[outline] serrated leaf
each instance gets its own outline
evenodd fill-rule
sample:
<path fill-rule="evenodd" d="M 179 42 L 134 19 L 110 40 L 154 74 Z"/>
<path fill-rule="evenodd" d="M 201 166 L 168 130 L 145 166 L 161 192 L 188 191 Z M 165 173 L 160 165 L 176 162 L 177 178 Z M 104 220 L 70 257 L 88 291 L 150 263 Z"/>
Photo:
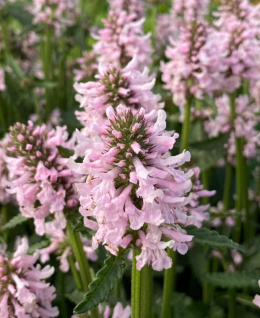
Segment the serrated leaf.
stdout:
<path fill-rule="evenodd" d="M 21 214 L 18 214 L 18 215 L 14 217 L 3 226 L 3 228 L 4 230 L 9 229 L 11 229 L 23 223 L 29 219 L 25 217 Z"/>
<path fill-rule="evenodd" d="M 67 158 L 71 157 L 74 153 L 74 151 L 63 147 L 61 146 L 57 146 L 59 153 L 63 158 Z"/>
<path fill-rule="evenodd" d="M 226 236 L 222 235 L 220 235 L 217 231 L 206 229 L 208 228 L 198 228 L 194 226 L 190 226 L 186 228 L 186 230 L 189 235 L 193 235 L 194 237 L 193 241 L 197 242 L 201 244 L 207 244 L 213 247 L 224 247 L 237 250 L 244 251 L 244 247 L 235 242 L 234 242 Z"/>
<path fill-rule="evenodd" d="M 257 288 L 258 286 L 258 281 L 260 277 L 260 271 L 239 271 L 235 272 L 225 272 L 209 273 L 205 275 L 205 279 L 212 284 L 216 286 L 219 286 L 225 288 L 239 288 L 250 287 Z"/>
<path fill-rule="evenodd" d="M 84 313 L 99 305 L 99 304 L 105 300 L 112 291 L 117 283 L 122 279 L 123 273 L 125 265 L 125 259 L 123 255 L 117 257 L 113 256 L 110 256 L 105 260 L 103 268 L 100 269 L 97 274 L 97 278 L 89 285 L 90 290 L 86 294 L 81 302 L 75 307 L 74 312 L 75 314 L 79 314 Z"/>
<path fill-rule="evenodd" d="M 65 294 L 65 297 L 69 299 L 70 301 L 76 305 L 80 302 L 81 302 L 82 298 L 84 298 L 84 294 L 85 294 L 83 291 L 75 290 L 73 292 L 69 294 Z"/>
<path fill-rule="evenodd" d="M 30 245 L 29 247 L 28 254 L 30 254 L 30 255 L 34 253 L 36 250 L 45 248 L 51 243 L 47 240 L 43 240 L 41 241 L 40 241 L 36 243 Z"/>

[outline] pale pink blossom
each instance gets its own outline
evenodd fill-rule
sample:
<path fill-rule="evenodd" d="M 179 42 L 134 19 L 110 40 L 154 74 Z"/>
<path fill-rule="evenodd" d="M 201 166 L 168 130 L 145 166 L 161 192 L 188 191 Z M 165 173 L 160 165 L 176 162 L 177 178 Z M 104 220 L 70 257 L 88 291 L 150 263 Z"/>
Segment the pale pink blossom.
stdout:
<path fill-rule="evenodd" d="M 260 7 L 251 5 L 248 0 L 233 0 L 229 1 L 223 0 L 218 12 L 214 13 L 217 18 L 214 23 L 217 30 L 222 36 L 222 40 L 218 41 L 222 48 L 223 61 L 226 66 L 226 70 L 222 71 L 222 75 L 224 75 L 222 83 L 222 90 L 228 92 L 232 92 L 241 86 L 242 82 L 244 79 L 248 80 L 251 86 L 254 86 L 260 75 L 259 70 L 260 66 L 259 57 L 260 52 L 259 31 L 259 27 Z M 213 37 L 211 43 L 215 42 Z"/>
<path fill-rule="evenodd" d="M 75 112 L 78 118 L 85 128 L 84 131 L 87 135 L 95 135 L 101 131 L 105 121 L 106 109 L 110 106 L 116 107 L 120 104 L 122 104 L 133 109 L 138 109 L 142 107 L 148 112 L 152 111 L 154 109 L 158 109 L 163 107 L 163 105 L 160 101 L 160 96 L 152 93 L 152 89 L 155 83 L 155 79 L 154 76 L 149 76 L 149 71 L 146 67 L 141 73 L 138 69 L 138 62 L 137 57 L 134 57 L 125 68 L 119 69 L 113 66 L 109 65 L 102 67 L 100 64 L 98 76 L 96 75 L 97 81 L 95 82 L 90 81 L 86 83 L 75 83 L 74 87 L 77 91 L 76 100 L 80 103 L 80 107 L 84 110 Z"/>
<path fill-rule="evenodd" d="M 77 205 L 77 193 L 74 191 L 73 184 L 77 177 L 67 166 L 67 159 L 60 156 L 58 149 L 59 146 L 71 149 L 71 141 L 68 140 L 68 134 L 65 127 L 47 128 L 47 125 L 37 126 L 30 121 L 27 126 L 23 124 L 17 123 L 10 129 L 10 140 L 5 158 L 10 177 L 8 188 L 9 192 L 15 194 L 21 213 L 25 216 L 34 219 L 37 234 L 41 235 L 45 233 L 45 218 L 52 216 L 55 220 L 56 227 L 59 229 L 65 228 L 66 224 L 64 213 L 64 208 L 72 208 Z M 70 205 L 73 200 L 74 204 Z"/>
<path fill-rule="evenodd" d="M 85 155 L 82 164 L 70 159 L 70 166 L 75 172 L 88 175 L 87 182 L 76 184 L 80 197 L 80 212 L 84 218 L 84 224 L 96 232 L 93 238 L 93 247 L 97 249 L 98 243 L 102 243 L 112 254 L 117 255 L 120 247 L 125 248 L 131 244 L 135 244 L 141 248 L 141 253 L 138 259 L 138 270 L 146 264 L 151 264 L 154 269 L 159 270 L 171 267 L 171 261 L 164 250 L 168 246 L 183 254 L 187 252 L 187 242 L 193 238 L 187 235 L 181 226 L 187 223 L 187 214 L 184 208 L 193 198 L 189 195 L 192 185 L 190 179 L 193 173 L 192 171 L 185 172 L 178 167 L 190 160 L 190 155 L 187 151 L 172 157 L 169 152 L 178 137 L 175 132 L 165 132 L 166 124 L 166 113 L 162 110 L 145 113 L 145 109 L 132 110 L 123 105 L 119 105 L 115 110 L 111 105 L 106 112 L 108 119 L 102 133 L 96 139 L 91 140 L 79 134 L 78 139 L 83 140 L 86 150 L 80 149 L 80 153 Z M 161 237 L 165 237 L 169 240 L 165 243 Z M 133 230 L 137 235 L 133 237 Z"/>
<path fill-rule="evenodd" d="M 103 318 L 110 318 L 108 317 L 115 318 L 130 318 L 131 316 L 131 307 L 128 305 L 124 308 L 122 304 L 119 302 L 118 301 L 114 308 L 112 313 L 109 307 L 110 306 L 106 306 L 103 314 Z M 112 316 L 110 315 L 112 314 Z"/>
<path fill-rule="evenodd" d="M 109 12 L 108 18 L 103 21 L 105 28 L 100 30 L 94 36 L 98 41 L 94 46 L 93 51 L 97 56 L 98 62 L 104 65 L 111 64 L 118 68 L 125 67 L 132 58 L 136 56 L 138 66 L 137 69 L 143 69 L 143 67 L 148 66 L 151 62 L 151 51 L 150 34 L 144 34 L 142 27 L 145 19 L 135 20 L 135 14 L 129 14 L 125 11 L 115 12 L 110 10 Z"/>
<path fill-rule="evenodd" d="M 208 121 L 205 121 L 205 129 L 210 137 L 216 137 L 223 133 L 230 133 L 229 139 L 225 147 L 228 153 L 228 161 L 234 164 L 236 151 L 235 142 L 235 137 L 243 137 L 244 141 L 243 150 L 243 155 L 247 158 L 253 158 L 257 155 L 260 142 L 260 135 L 256 128 L 259 118 L 257 114 L 259 106 L 255 104 L 250 103 L 250 98 L 246 95 L 241 95 L 236 99 L 235 112 L 236 112 L 235 116 L 234 127 L 232 127 L 231 108 L 229 95 L 223 95 L 222 97 L 216 98 L 217 114 L 215 118 L 211 117 Z"/>
<path fill-rule="evenodd" d="M 0 203 L 2 204 L 6 204 L 10 202 L 15 202 L 15 200 L 14 196 L 6 191 L 7 189 L 8 184 L 10 180 L 10 177 L 8 169 L 6 159 L 5 161 L 8 144 L 10 142 L 10 138 L 8 134 L 6 134 L 4 138 L 0 141 Z"/>
<path fill-rule="evenodd" d="M 203 222 L 209 220 L 209 212 L 210 204 L 204 204 L 204 205 L 200 203 L 200 199 L 213 196 L 216 192 L 215 190 L 211 191 L 205 190 L 203 189 L 203 185 L 200 181 L 200 168 L 196 167 L 194 168 L 193 169 L 194 175 L 194 179 L 192 189 L 192 199 L 188 205 L 186 206 L 189 216 L 190 214 L 190 219 L 188 222 L 198 227 L 201 227 Z"/>
<path fill-rule="evenodd" d="M 33 0 L 32 5 L 27 6 L 28 11 L 34 15 L 33 23 L 42 23 L 47 24 L 54 28 L 56 35 L 60 35 L 67 27 L 73 25 L 78 14 L 79 14 L 79 10 L 77 8 L 77 0 L 50 0 L 52 1 L 46 0 Z"/>
<path fill-rule="evenodd" d="M 121 11 L 125 11 L 129 14 L 134 14 L 137 20 L 145 16 L 145 13 L 144 0 L 108 0 L 109 4 L 111 10 L 117 13 L 120 13 Z"/>
<path fill-rule="evenodd" d="M 161 62 L 162 79 L 165 84 L 165 88 L 170 90 L 173 95 L 173 100 L 176 105 L 182 108 L 190 97 L 194 95 L 197 99 L 202 99 L 204 92 L 211 93 L 213 89 L 212 85 L 213 81 L 210 80 L 209 70 L 208 65 L 214 66 L 209 61 L 205 57 L 201 58 L 201 51 L 206 42 L 209 33 L 209 29 L 206 23 L 202 20 L 193 20 L 186 26 L 181 29 L 182 31 L 178 40 L 173 41 L 171 45 L 166 48 L 166 56 L 169 60 L 167 63 Z"/>
<path fill-rule="evenodd" d="M 53 274 L 55 268 L 48 266 L 41 268 L 39 264 L 36 264 L 38 258 L 38 254 L 30 255 L 27 254 L 29 247 L 27 238 L 17 239 L 16 245 L 16 249 L 12 257 L 8 258 L 6 253 L 1 247 L 0 254 L 0 287 L 1 291 L 0 298 L 0 316 L 3 318 L 24 318 L 43 317 L 41 318 L 57 317 L 59 314 L 58 307 L 52 307 L 51 303 L 55 298 L 55 288 L 44 281 Z"/>
<path fill-rule="evenodd" d="M 91 52 L 84 51 L 82 54 L 83 56 L 77 59 L 78 68 L 74 69 L 73 71 L 75 75 L 75 81 L 77 82 L 82 80 L 85 79 L 93 78 L 98 67 L 95 54 L 91 50 Z"/>

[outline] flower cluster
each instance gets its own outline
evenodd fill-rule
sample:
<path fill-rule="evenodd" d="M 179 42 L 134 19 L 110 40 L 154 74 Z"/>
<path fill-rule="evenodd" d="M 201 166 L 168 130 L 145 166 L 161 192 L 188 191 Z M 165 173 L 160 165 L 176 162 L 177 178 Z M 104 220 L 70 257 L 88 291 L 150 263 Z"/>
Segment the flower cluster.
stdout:
<path fill-rule="evenodd" d="M 60 229 L 66 227 L 66 220 L 64 216 L 64 208 L 74 208 L 77 204 L 77 195 L 72 185 L 76 177 L 67 166 L 67 159 L 63 158 L 59 155 L 58 146 L 69 148 L 72 146 L 68 140 L 68 134 L 65 127 L 57 127 L 49 130 L 46 125 L 36 126 L 29 120 L 28 125 L 17 123 L 10 129 L 10 141 L 5 158 L 10 176 L 10 181 L 8 184 L 10 193 L 14 193 L 23 215 L 34 219 L 37 234 L 41 235 L 45 233 L 45 219 L 51 215 L 56 219 L 56 227 Z"/>
<path fill-rule="evenodd" d="M 131 59 L 136 55 L 138 63 L 138 68 L 142 69 L 145 66 L 149 65 L 151 62 L 151 51 L 150 34 L 144 34 L 142 27 L 145 19 L 135 20 L 135 14 L 129 14 L 125 11 L 116 12 L 114 11 L 110 11 L 107 19 L 103 20 L 105 28 L 98 31 L 98 33 L 94 36 L 98 41 L 94 46 L 93 51 L 98 57 L 98 62 L 104 65 L 107 64 L 112 64 L 116 67 L 125 67 Z"/>
<path fill-rule="evenodd" d="M 0 142 L 0 204 L 6 204 L 14 201 L 14 199 L 12 195 L 6 191 L 8 183 L 9 183 L 9 174 L 6 161 L 5 159 L 6 157 L 6 150 L 8 146 L 8 144 L 10 140 L 8 135 L 6 135 Z"/>
<path fill-rule="evenodd" d="M 222 133 L 230 132 L 230 137 L 228 142 L 226 146 L 228 153 L 228 159 L 230 163 L 234 162 L 235 152 L 235 137 L 243 137 L 245 142 L 244 143 L 243 155 L 247 158 L 254 158 L 257 154 L 257 150 L 260 144 L 260 135 L 256 128 L 258 120 L 258 115 L 256 115 L 258 107 L 256 104 L 250 104 L 249 97 L 246 95 L 240 95 L 236 100 L 236 108 L 235 106 L 236 117 L 234 121 L 234 131 L 232 131 L 232 124 L 231 111 L 230 100 L 227 94 L 221 97 L 216 99 L 217 113 L 216 118 L 211 118 L 205 122 L 205 130 L 211 137 L 215 137 Z"/>
<path fill-rule="evenodd" d="M 220 71 L 220 76 L 222 84 L 222 90 L 228 92 L 232 92 L 240 86 L 243 79 L 248 79 L 252 87 L 258 78 L 259 80 L 259 70 L 260 64 L 258 57 L 260 53 L 259 30 L 259 22 L 260 12 L 259 7 L 254 7 L 246 0 L 233 0 L 229 1 L 223 0 L 223 4 L 215 14 L 219 18 L 215 21 L 216 33 L 221 33 L 221 37 L 218 37 L 218 43 L 222 45 L 222 53 L 223 59 L 222 63 L 225 65 L 225 69 Z M 209 45 L 215 41 L 214 35 L 212 37 Z"/>
<path fill-rule="evenodd" d="M 162 63 L 161 67 L 162 73 L 162 78 L 165 83 L 165 88 L 170 90 L 173 94 L 173 100 L 176 105 L 183 107 L 190 95 L 194 95 L 200 99 L 204 91 L 204 79 L 200 77 L 203 73 L 203 66 L 200 60 L 199 55 L 201 49 L 206 41 L 208 33 L 207 24 L 203 21 L 193 20 L 190 24 L 183 28 L 179 41 L 168 47 L 166 51 L 166 55 L 169 59 L 168 63 Z"/>
<path fill-rule="evenodd" d="M 175 0 L 172 7 L 171 14 L 172 21 L 175 21 L 175 24 L 179 24 L 179 26 L 182 26 L 188 23 L 192 20 L 196 20 L 202 18 L 203 18 L 203 16 L 207 14 L 209 5 L 209 0 Z M 174 20 L 175 17 L 177 21 Z"/>
<path fill-rule="evenodd" d="M 214 190 L 212 191 L 204 190 L 200 180 L 200 170 L 198 167 L 194 168 L 193 169 L 194 175 L 194 179 L 192 187 L 192 199 L 186 207 L 188 212 L 188 213 L 191 217 L 188 224 L 192 224 L 198 227 L 201 227 L 203 222 L 207 220 L 209 220 L 209 213 L 207 212 L 210 206 L 210 204 L 206 204 L 202 205 L 200 203 L 200 198 L 206 198 L 215 195 L 216 191 Z"/>
<path fill-rule="evenodd" d="M 85 80 L 93 77 L 98 67 L 96 61 L 96 57 L 94 53 L 92 52 L 83 51 L 83 56 L 77 59 L 77 64 L 78 62 L 79 69 L 74 69 L 75 79 L 76 82 L 80 81 L 84 79 L 86 79 Z"/>
<path fill-rule="evenodd" d="M 145 0 L 109 0 L 110 8 L 113 11 L 119 13 L 122 11 L 126 11 L 129 14 L 134 14 L 137 20 L 138 19 L 143 18 L 145 14 L 144 1 Z"/>
<path fill-rule="evenodd" d="M 156 271 L 171 267 L 172 262 L 165 250 L 168 246 L 183 254 L 187 252 L 187 242 L 191 240 L 192 236 L 187 235 L 180 225 L 185 225 L 187 221 L 187 214 L 183 208 L 191 201 L 191 195 L 187 195 L 192 187 L 191 181 L 192 171 L 184 172 L 179 167 L 184 163 L 190 160 L 190 153 L 185 151 L 177 156 L 171 156 L 168 151 L 172 148 L 179 134 L 165 132 L 166 124 L 166 113 L 162 110 L 146 113 L 144 109 L 134 110 L 120 104 L 115 110 L 111 105 L 106 112 L 108 119 L 105 127 L 97 140 L 91 140 L 85 137 L 85 142 L 81 142 L 84 136 L 80 136 L 80 142 L 81 148 L 86 147 L 84 159 L 82 163 L 76 163 L 71 157 L 69 166 L 78 174 L 88 175 L 87 182 L 76 184 L 80 197 L 80 212 L 84 218 L 85 226 L 97 231 L 93 238 L 93 247 L 97 248 L 99 243 L 103 243 L 108 251 L 115 255 L 119 253 L 120 248 L 126 248 L 130 243 L 141 247 L 142 252 L 137 257 L 137 268 L 141 269 L 145 264 L 151 264 Z M 169 241 L 162 241 L 164 236 Z M 82 148 L 80 154 L 85 152 Z"/>
<path fill-rule="evenodd" d="M 60 35 L 63 30 L 68 26 L 73 25 L 74 21 L 75 21 L 75 17 L 78 13 L 77 4 L 77 0 L 43 0 L 39 1 L 37 0 L 33 0 L 32 5 L 28 6 L 28 11 L 34 15 L 34 23 L 42 23 L 47 24 L 55 29 L 55 34 Z"/>
<path fill-rule="evenodd" d="M 77 83 L 73 86 L 77 92 L 76 98 L 83 110 L 84 111 L 76 112 L 77 117 L 84 126 L 84 130 L 87 135 L 97 134 L 103 127 L 105 120 L 106 109 L 110 106 L 116 107 L 121 104 L 134 109 L 140 109 L 142 106 L 148 112 L 163 107 L 163 104 L 159 104 L 160 96 L 152 93 L 151 90 L 156 80 L 148 75 L 149 70 L 146 67 L 141 73 L 137 68 L 137 58 L 135 57 L 125 68 L 120 69 L 110 65 L 106 67 L 99 67 L 99 74 L 95 77 L 99 80 L 95 82 L 90 81 L 86 83 Z"/>
<path fill-rule="evenodd" d="M 0 253 L 0 316 L 3 318 L 21 318 L 26 317 L 30 318 L 37 317 L 47 318 L 52 317 L 57 317 L 59 314 L 57 307 L 52 307 L 51 303 L 55 296 L 55 288 L 44 281 L 52 275 L 54 271 L 54 268 L 47 266 L 43 268 L 36 264 L 38 258 L 38 254 L 30 255 L 27 254 L 29 246 L 27 238 L 23 238 L 17 241 L 17 246 L 13 256 L 9 259 L 2 246 Z"/>
<path fill-rule="evenodd" d="M 54 222 L 48 222 L 46 225 L 46 233 L 50 238 L 51 243 L 48 247 L 37 250 L 41 256 L 41 262 L 45 263 L 45 262 L 49 261 L 51 254 L 55 254 L 60 264 L 59 268 L 63 272 L 69 272 L 69 262 L 68 258 L 72 255 L 72 251 L 70 243 L 67 236 L 63 230 L 57 229 Z M 87 239 L 83 237 L 81 237 L 82 242 L 85 253 L 87 258 L 94 261 L 97 260 L 97 254 L 93 250 L 91 246 L 91 242 Z"/>

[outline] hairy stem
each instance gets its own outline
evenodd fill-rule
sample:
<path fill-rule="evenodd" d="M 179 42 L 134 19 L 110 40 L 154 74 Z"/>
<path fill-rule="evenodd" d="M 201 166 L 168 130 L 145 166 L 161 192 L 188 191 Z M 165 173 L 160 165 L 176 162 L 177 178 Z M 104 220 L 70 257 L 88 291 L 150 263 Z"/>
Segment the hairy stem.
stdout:
<path fill-rule="evenodd" d="M 78 232 L 73 232 L 72 228 L 69 222 L 67 222 L 67 228 L 68 238 L 72 248 L 76 261 L 78 262 L 83 289 L 86 293 L 89 289 L 89 287 L 88 287 L 92 280 L 89 264 L 84 251 L 82 242 L 80 236 Z M 97 318 L 99 317 L 99 313 L 97 308 L 94 308 L 91 312 L 91 317 L 93 318 Z"/>
<path fill-rule="evenodd" d="M 133 253 L 132 272 L 131 292 L 131 309 L 132 313 L 131 317 L 134 318 L 141 318 L 141 271 L 137 270 L 136 265 L 136 257 L 139 253 L 139 251 L 137 248 L 133 248 Z"/>
<path fill-rule="evenodd" d="M 168 251 L 168 256 L 172 258 L 172 267 L 169 269 L 165 270 L 164 275 L 163 297 L 161 318 L 166 318 L 171 317 L 173 316 L 171 310 L 171 305 L 170 303 L 173 291 L 174 291 L 176 270 L 175 271 L 176 265 L 176 252 L 169 248 Z"/>

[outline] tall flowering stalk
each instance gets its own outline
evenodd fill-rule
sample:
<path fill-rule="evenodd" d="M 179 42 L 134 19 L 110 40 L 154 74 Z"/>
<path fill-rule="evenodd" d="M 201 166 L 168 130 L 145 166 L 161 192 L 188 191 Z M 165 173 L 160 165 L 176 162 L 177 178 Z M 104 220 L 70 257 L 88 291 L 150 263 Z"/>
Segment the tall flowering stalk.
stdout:
<path fill-rule="evenodd" d="M 151 265 L 154 270 L 160 270 L 171 267 L 172 261 L 164 249 L 168 247 L 182 254 L 186 253 L 188 249 L 187 243 L 193 238 L 181 228 L 188 222 L 187 213 L 183 208 L 191 201 L 191 195 L 187 195 L 191 189 L 191 181 L 192 171 L 184 172 L 179 167 L 190 159 L 189 152 L 184 152 L 176 156 L 171 156 L 168 152 L 173 146 L 178 137 L 176 133 L 164 132 L 166 115 L 162 110 L 145 113 L 145 109 L 136 110 L 120 105 L 115 109 L 111 106 L 107 108 L 106 114 L 108 118 L 100 136 L 95 142 L 79 134 L 78 139 L 81 145 L 79 153 L 84 155 L 83 163 L 78 163 L 71 159 L 70 166 L 75 172 L 88 176 L 86 183 L 80 183 L 76 184 L 80 197 L 80 212 L 84 218 L 84 225 L 97 232 L 93 238 L 93 247 L 97 248 L 99 243 L 103 244 L 108 251 L 115 255 L 120 254 L 121 250 L 131 246 L 134 250 L 134 255 L 132 275 L 132 317 L 138 317 L 140 313 L 140 270 L 146 265 Z"/>
<path fill-rule="evenodd" d="M 136 15 L 132 13 L 128 13 L 125 11 L 116 12 L 111 10 L 108 15 L 108 18 L 103 20 L 105 28 L 100 30 L 93 36 L 98 40 L 93 49 L 94 53 L 98 56 L 98 61 L 102 64 L 112 64 L 116 67 L 122 68 L 126 66 L 131 59 L 136 55 L 138 63 L 138 68 L 142 69 L 145 66 L 149 65 L 151 62 L 151 51 L 150 34 L 144 34 L 142 27 L 144 19 L 136 20 Z"/>
<path fill-rule="evenodd" d="M 55 288 L 44 281 L 53 274 L 54 268 L 48 265 L 43 268 L 36 264 L 38 257 L 37 253 L 33 255 L 29 255 L 27 254 L 29 247 L 27 238 L 21 238 L 16 243 L 16 249 L 12 257 L 9 258 L 2 245 L 0 252 L 0 315 L 4 318 L 40 317 L 44 318 L 57 317 L 59 314 L 57 307 L 52 307 L 51 301 L 55 299 Z"/>

